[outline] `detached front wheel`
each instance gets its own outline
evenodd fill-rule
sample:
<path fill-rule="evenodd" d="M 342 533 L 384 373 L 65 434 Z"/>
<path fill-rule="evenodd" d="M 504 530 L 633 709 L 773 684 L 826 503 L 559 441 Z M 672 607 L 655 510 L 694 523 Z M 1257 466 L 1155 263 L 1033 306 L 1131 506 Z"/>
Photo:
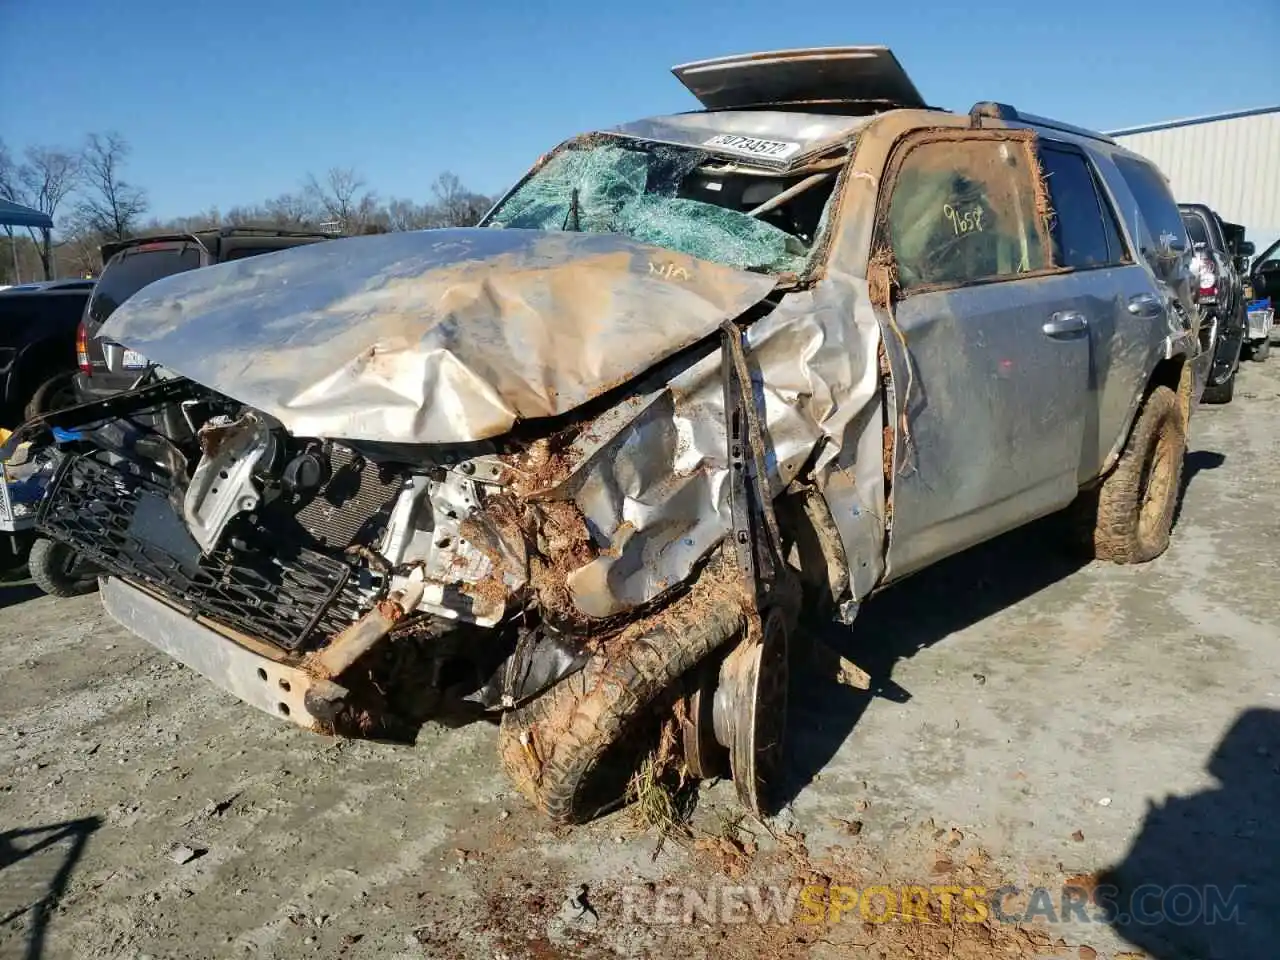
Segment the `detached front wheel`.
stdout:
<path fill-rule="evenodd" d="M 58 541 L 40 538 L 32 545 L 28 561 L 28 567 L 31 578 L 40 589 L 51 596 L 66 598 L 87 594 L 97 589 L 98 568 L 84 559 L 71 547 Z"/>
<path fill-rule="evenodd" d="M 656 747 L 664 713 L 679 690 L 677 681 L 724 643 L 741 632 L 745 624 L 741 602 L 724 590 L 695 590 L 658 616 L 648 629 L 610 641 L 594 653 L 583 669 L 502 716 L 498 747 L 505 770 L 523 794 L 554 821 L 565 824 L 586 822 L 624 803 L 630 779 L 644 755 Z"/>
<path fill-rule="evenodd" d="M 1096 490 L 1082 496 L 1082 509 L 1093 521 L 1089 543 L 1096 558 L 1123 564 L 1148 562 L 1167 550 L 1180 487 L 1182 469 L 1186 448 L 1186 425 L 1173 390 L 1159 385 L 1145 399 L 1117 464 Z"/>

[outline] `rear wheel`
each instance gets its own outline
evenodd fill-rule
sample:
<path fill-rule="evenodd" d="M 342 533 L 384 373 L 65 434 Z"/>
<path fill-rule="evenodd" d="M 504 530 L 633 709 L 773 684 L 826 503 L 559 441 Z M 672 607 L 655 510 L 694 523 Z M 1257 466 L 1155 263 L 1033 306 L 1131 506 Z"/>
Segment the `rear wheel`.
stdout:
<path fill-rule="evenodd" d="M 1152 390 L 1143 403 L 1119 461 L 1097 490 L 1085 495 L 1082 500 L 1083 508 L 1093 519 L 1090 543 L 1094 557 L 1124 564 L 1146 562 L 1160 555 L 1167 548 L 1180 486 L 1182 468 L 1186 445 L 1186 427 L 1173 390 L 1163 385 Z"/>
<path fill-rule="evenodd" d="M 31 397 L 24 410 L 24 419 L 28 420 L 76 404 L 77 398 L 74 387 L 74 372 L 62 372 L 44 380 Z"/>
<path fill-rule="evenodd" d="M 94 591 L 97 587 L 98 568 L 81 558 L 73 548 L 58 541 L 40 538 L 32 545 L 28 561 L 28 568 L 32 579 L 39 588 L 52 596 L 65 598 L 83 595 Z"/>

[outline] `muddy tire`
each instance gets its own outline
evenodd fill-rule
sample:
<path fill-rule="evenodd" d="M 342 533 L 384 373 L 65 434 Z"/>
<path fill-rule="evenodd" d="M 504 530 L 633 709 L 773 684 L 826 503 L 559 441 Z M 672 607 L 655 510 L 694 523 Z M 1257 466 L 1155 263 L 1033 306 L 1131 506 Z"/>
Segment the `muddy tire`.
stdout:
<path fill-rule="evenodd" d="M 40 538 L 32 545 L 28 560 L 28 569 L 32 580 L 44 592 L 52 596 L 66 598 L 87 594 L 97 589 L 97 571 L 80 561 L 73 548 L 54 540 Z"/>
<path fill-rule="evenodd" d="M 656 745 L 661 723 L 660 710 L 679 693 L 676 681 L 743 628 L 744 620 L 741 605 L 717 593 L 715 603 L 695 602 L 697 592 L 680 600 L 667 614 L 663 623 L 644 635 L 616 641 L 594 655 L 580 671 L 564 679 L 545 693 L 503 715 L 499 736 L 499 750 L 503 766 L 519 790 L 554 822 L 565 824 L 586 822 L 624 803 L 627 787 L 639 760 Z"/>
<path fill-rule="evenodd" d="M 1186 424 L 1174 393 L 1169 387 L 1159 386 L 1152 390 L 1143 403 L 1124 449 L 1115 467 L 1096 490 L 1081 497 L 1084 515 L 1092 515 L 1091 535 L 1086 542 L 1094 557 L 1123 564 L 1148 562 L 1167 549 L 1179 492 L 1186 445 Z"/>

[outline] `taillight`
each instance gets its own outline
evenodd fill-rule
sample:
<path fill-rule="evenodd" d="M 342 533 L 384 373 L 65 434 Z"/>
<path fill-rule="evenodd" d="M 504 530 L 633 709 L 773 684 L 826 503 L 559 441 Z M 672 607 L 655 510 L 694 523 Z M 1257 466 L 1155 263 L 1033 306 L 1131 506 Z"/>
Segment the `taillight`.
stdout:
<path fill-rule="evenodd" d="M 1217 292 L 1216 286 L 1217 278 L 1216 273 L 1212 267 L 1205 266 L 1201 269 L 1199 281 L 1200 292 L 1202 296 L 1214 296 Z"/>
<path fill-rule="evenodd" d="M 83 320 L 77 328 L 76 341 L 77 362 L 81 373 L 87 376 L 92 376 L 92 364 L 89 357 L 88 348 L 88 334 Z"/>

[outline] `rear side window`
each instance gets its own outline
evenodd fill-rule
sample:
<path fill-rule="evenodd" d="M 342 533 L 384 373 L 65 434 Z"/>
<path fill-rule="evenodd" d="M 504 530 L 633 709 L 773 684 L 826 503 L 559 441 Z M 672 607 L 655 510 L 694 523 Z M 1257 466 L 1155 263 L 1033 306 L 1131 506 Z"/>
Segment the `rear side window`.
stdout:
<path fill-rule="evenodd" d="M 1158 250 L 1148 252 L 1152 255 L 1170 249 L 1182 251 L 1187 248 L 1187 233 L 1179 211 L 1163 176 L 1149 164 L 1123 156 L 1115 156 L 1114 162 L 1135 200 L 1152 238 L 1158 245 Z"/>
<path fill-rule="evenodd" d="M 1184 213 L 1182 217 L 1184 225 L 1193 243 L 1197 245 L 1205 245 L 1209 244 L 1207 229 L 1205 223 L 1198 215 L 1190 213 Z"/>
<path fill-rule="evenodd" d="M 125 251 L 107 264 L 94 290 L 89 309 L 89 319 L 101 325 L 126 299 L 145 286 L 163 277 L 197 268 L 201 265 L 199 248 L 189 245 L 140 250 Z"/>
<path fill-rule="evenodd" d="M 1098 190 L 1096 180 L 1084 155 L 1074 149 L 1045 146 L 1041 156 L 1052 204 L 1051 232 L 1056 264 L 1081 269 L 1110 265 L 1122 262 L 1124 258 L 1124 246 L 1110 205 Z"/>
<path fill-rule="evenodd" d="M 888 212 L 889 237 L 897 267 L 898 284 L 903 291 L 929 286 L 959 284 L 1013 277 L 1045 268 L 1049 262 L 1046 239 L 1037 222 L 1034 164 L 1028 141 L 1017 139 L 974 138 L 960 140 L 952 136 L 911 146 L 897 170 Z"/>

